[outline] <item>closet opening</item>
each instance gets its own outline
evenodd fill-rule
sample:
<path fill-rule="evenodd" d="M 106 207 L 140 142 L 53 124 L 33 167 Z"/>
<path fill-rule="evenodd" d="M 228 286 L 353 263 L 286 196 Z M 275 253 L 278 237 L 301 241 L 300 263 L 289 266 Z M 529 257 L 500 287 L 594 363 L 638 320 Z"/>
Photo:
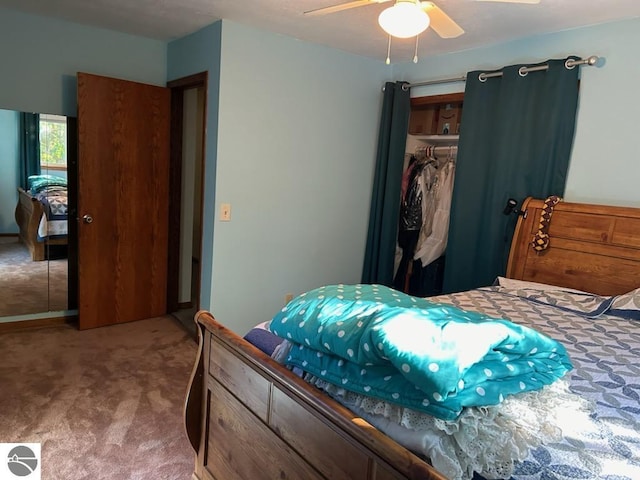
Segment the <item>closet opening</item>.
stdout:
<path fill-rule="evenodd" d="M 450 210 L 464 93 L 449 94 L 412 98 L 410 119 L 405 152 L 405 158 L 402 181 L 402 194 L 395 263 L 394 288 L 409 294 L 422 297 L 442 294 Z"/>

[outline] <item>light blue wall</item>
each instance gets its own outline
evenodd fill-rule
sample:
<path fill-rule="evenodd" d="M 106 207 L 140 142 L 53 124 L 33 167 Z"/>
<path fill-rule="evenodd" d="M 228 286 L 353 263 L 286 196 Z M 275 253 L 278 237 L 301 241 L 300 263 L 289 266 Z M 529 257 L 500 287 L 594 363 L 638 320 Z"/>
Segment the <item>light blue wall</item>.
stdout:
<path fill-rule="evenodd" d="M 218 128 L 218 114 L 220 71 L 220 53 L 222 22 L 219 21 L 195 33 L 172 42 L 168 45 L 167 54 L 168 81 L 174 80 L 202 72 L 208 72 L 205 150 L 205 189 L 203 203 L 203 235 L 202 242 L 201 303 L 202 307 L 210 305 L 211 283 L 211 270 L 213 263 L 213 227 L 214 209 L 216 182 L 216 168 Z"/>
<path fill-rule="evenodd" d="M 0 108 L 76 116 L 76 75 L 78 71 L 160 85 L 164 85 L 166 78 L 166 42 L 159 41 L 37 16 L 24 14 L 0 8 L 0 58 L 2 62 L 2 73 L 0 77 Z"/>
<path fill-rule="evenodd" d="M 282 307 L 286 292 L 296 294 L 323 284 L 359 281 L 363 260 L 376 146 L 382 84 L 390 72 L 383 63 L 279 35 L 256 30 L 223 20 L 220 77 L 220 93 L 215 208 L 206 221 L 214 221 L 213 265 L 210 309 L 222 322 L 241 334 L 258 322 L 267 320 Z M 231 222 L 221 222 L 218 215 L 221 203 L 231 203 Z"/>
<path fill-rule="evenodd" d="M 0 176 L 0 234 L 11 234 L 18 233 L 19 230 L 16 223 L 14 214 L 18 197 L 16 188 L 19 182 L 19 168 L 18 164 L 19 144 L 19 139 L 18 135 L 19 127 L 19 114 L 13 110 L 0 110 L 0 172 L 3 172 Z"/>
<path fill-rule="evenodd" d="M 413 82 L 459 76 L 470 70 L 499 68 L 504 65 L 539 61 L 549 58 L 561 58 L 573 54 L 583 57 L 597 55 L 605 59 L 602 67 L 581 67 L 580 101 L 574 145 L 564 199 L 570 201 L 640 207 L 640 145 L 637 141 L 640 109 L 640 65 L 635 59 L 640 41 L 640 17 L 630 20 L 554 33 L 504 44 L 446 55 L 422 59 L 419 64 L 403 64 L 394 66 L 395 78 Z M 412 96 L 418 96 L 464 90 L 464 83 L 442 86 L 413 88 Z"/>

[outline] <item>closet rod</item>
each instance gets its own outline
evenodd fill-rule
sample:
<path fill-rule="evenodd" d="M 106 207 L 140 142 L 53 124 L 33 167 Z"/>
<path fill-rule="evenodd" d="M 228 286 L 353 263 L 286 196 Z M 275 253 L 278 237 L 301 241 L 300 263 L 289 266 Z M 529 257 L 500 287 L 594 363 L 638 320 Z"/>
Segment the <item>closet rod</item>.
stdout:
<path fill-rule="evenodd" d="M 419 156 L 426 155 L 424 156 L 432 155 L 436 157 L 448 157 L 446 156 L 455 157 L 457 154 L 458 149 L 457 145 L 433 146 L 435 145 L 424 145 L 416 147 L 415 152 L 415 156 Z"/>
<path fill-rule="evenodd" d="M 459 77 L 440 79 L 421 82 L 403 84 L 402 89 L 405 91 L 412 87 L 427 86 L 439 84 L 461 82 L 466 81 L 466 75 Z M 565 63 L 566 68 L 570 69 L 580 65 L 594 66 L 599 59 L 598 56 L 593 55 L 585 59 L 571 60 L 567 60 Z M 528 72 L 543 71 L 548 70 L 548 65 L 539 65 L 541 66 L 529 67 L 520 67 L 519 74 L 524 77 Z M 479 76 L 480 81 L 486 81 L 487 78 L 499 77 L 503 75 L 502 70 L 497 72 L 485 73 L 480 73 Z"/>

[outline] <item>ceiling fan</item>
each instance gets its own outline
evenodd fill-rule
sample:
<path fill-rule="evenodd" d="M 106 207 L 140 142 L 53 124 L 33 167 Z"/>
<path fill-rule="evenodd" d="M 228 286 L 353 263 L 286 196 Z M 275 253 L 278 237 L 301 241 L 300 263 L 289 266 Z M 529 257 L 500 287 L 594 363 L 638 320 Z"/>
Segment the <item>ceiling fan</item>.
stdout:
<path fill-rule="evenodd" d="M 380 14 L 379 21 L 382 28 L 391 36 L 402 38 L 407 38 L 416 36 L 430 26 L 441 38 L 455 38 L 463 34 L 464 30 L 440 8 L 434 3 L 430 1 L 410 0 L 396 0 L 393 6 L 386 9 Z M 340 4 L 311 10 L 303 13 L 306 15 L 323 15 L 359 7 L 390 2 L 392 0 L 355 0 Z M 537 4 L 541 0 L 476 0 L 481 1 L 527 4 Z"/>

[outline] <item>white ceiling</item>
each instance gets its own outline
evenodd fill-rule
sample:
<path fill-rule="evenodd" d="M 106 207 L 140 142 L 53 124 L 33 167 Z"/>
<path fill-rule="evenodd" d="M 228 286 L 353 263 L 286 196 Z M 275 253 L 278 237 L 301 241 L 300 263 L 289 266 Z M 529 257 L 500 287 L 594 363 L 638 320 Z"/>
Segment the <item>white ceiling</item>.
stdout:
<path fill-rule="evenodd" d="M 376 22 L 378 14 L 391 3 L 375 4 L 322 16 L 304 16 L 302 12 L 343 2 L 339 0 L 64 0 L 0 0 L 0 6 L 29 13 L 59 18 L 83 24 L 115 30 L 141 36 L 165 40 L 175 39 L 193 32 L 222 18 L 242 24 L 382 60 L 386 57 L 387 38 Z M 441 39 L 430 28 L 420 38 L 419 56 L 433 55 L 498 43 L 532 35 L 640 16 L 640 0 L 543 0 L 537 5 L 496 3 L 471 0 L 435 0 L 434 2 L 459 24 L 467 33 L 455 39 Z M 413 40 L 393 40 L 391 58 L 393 62 L 409 61 L 413 55 Z"/>

